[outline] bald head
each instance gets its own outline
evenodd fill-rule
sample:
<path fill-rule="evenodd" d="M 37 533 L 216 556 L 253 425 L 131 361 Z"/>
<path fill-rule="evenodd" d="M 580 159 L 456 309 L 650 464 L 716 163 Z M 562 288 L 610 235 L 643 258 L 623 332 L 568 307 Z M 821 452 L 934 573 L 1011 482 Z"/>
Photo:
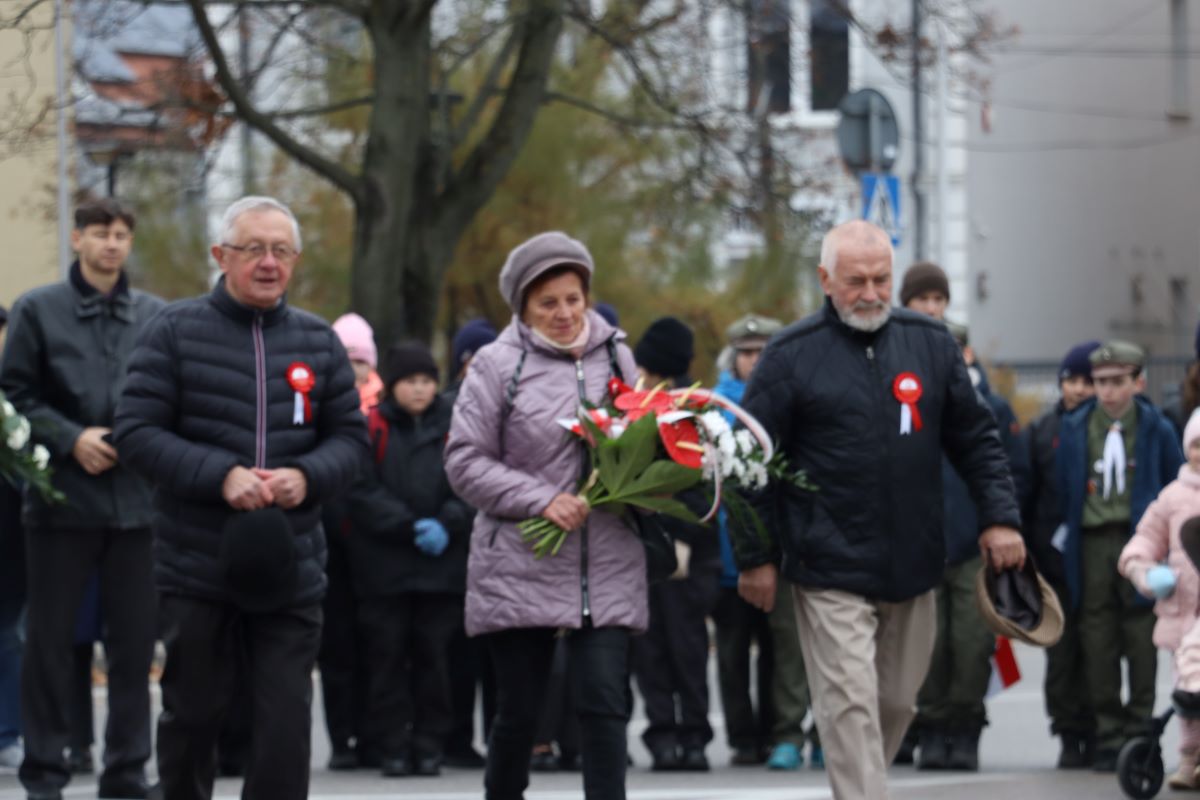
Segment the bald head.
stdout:
<path fill-rule="evenodd" d="M 876 225 L 862 220 L 855 220 L 837 226 L 827 233 L 822 243 L 821 260 L 818 272 L 823 291 L 830 299 L 839 316 L 845 324 L 858 330 L 869 332 L 877 330 L 887 322 L 890 312 L 893 252 L 889 235 Z"/>
<path fill-rule="evenodd" d="M 844 249 L 867 250 L 885 250 L 890 264 L 895 258 L 890 236 L 882 228 L 868 221 L 855 219 L 838 225 L 827 232 L 823 239 L 820 255 L 820 266 L 830 273 L 834 273 L 840 256 L 840 251 Z"/>

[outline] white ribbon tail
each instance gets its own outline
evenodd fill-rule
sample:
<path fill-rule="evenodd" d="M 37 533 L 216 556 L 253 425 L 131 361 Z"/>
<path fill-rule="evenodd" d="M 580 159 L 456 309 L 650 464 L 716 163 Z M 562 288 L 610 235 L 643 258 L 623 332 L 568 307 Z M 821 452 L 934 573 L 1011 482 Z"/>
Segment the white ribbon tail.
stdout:
<path fill-rule="evenodd" d="M 911 405 L 907 403 L 902 403 L 900 417 L 900 435 L 911 435 L 913 421 Z"/>
<path fill-rule="evenodd" d="M 1103 498 L 1108 499 L 1111 495 L 1114 482 L 1118 493 L 1122 494 L 1125 490 L 1125 480 L 1126 464 L 1124 443 L 1121 432 L 1111 428 L 1106 436 L 1103 454 L 1102 466 L 1103 476 Z"/>
<path fill-rule="evenodd" d="M 759 421 L 739 405 L 712 390 L 706 389 L 674 389 L 669 393 L 674 397 L 688 395 L 695 398 L 699 403 L 710 403 L 728 411 L 747 429 L 756 440 L 764 453 L 764 463 L 770 462 L 774 454 L 774 446 L 769 435 Z"/>
<path fill-rule="evenodd" d="M 721 504 L 722 492 L 722 471 L 718 462 L 718 452 L 711 444 L 705 443 L 705 450 L 704 457 L 707 462 L 712 465 L 714 478 L 714 497 L 712 505 L 708 512 L 701 519 L 702 524 L 710 521 L 716 516 Z"/>
<path fill-rule="evenodd" d="M 293 425 L 300 425 L 304 423 L 304 406 L 302 393 L 298 391 L 294 393 Z"/>

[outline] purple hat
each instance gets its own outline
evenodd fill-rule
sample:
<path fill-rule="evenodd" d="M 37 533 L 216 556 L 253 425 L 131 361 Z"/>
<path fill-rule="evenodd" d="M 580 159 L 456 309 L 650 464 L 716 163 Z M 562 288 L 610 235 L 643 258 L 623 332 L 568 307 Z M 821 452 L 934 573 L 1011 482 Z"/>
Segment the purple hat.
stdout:
<path fill-rule="evenodd" d="M 589 285 L 594 268 L 592 256 L 583 244 L 561 232 L 554 231 L 540 234 L 531 238 L 511 251 L 500 273 L 499 286 L 502 295 L 514 313 L 521 313 L 526 290 L 539 277 L 552 269 L 562 266 L 574 267 L 579 273 L 585 288 Z"/>

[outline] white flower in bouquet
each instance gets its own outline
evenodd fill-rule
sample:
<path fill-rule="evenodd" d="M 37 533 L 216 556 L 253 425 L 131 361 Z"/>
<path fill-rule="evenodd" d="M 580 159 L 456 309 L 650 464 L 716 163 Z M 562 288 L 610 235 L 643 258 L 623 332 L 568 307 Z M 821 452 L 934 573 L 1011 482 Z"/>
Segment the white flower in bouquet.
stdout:
<path fill-rule="evenodd" d="M 757 491 L 765 489 L 769 481 L 769 474 L 765 465 L 757 461 L 750 461 L 747 466 L 748 488 Z"/>
<path fill-rule="evenodd" d="M 724 414 L 719 411 L 711 410 L 704 413 L 700 416 L 700 420 L 707 433 L 710 440 L 715 440 L 729 432 L 731 428 Z"/>
<path fill-rule="evenodd" d="M 50 454 L 48 450 L 44 445 L 39 444 L 34 447 L 32 456 L 36 465 L 39 470 L 46 470 L 49 464 Z"/>
<path fill-rule="evenodd" d="M 755 452 L 757 448 L 757 444 L 752 434 L 748 430 L 743 429 L 736 431 L 735 438 L 738 451 L 744 455 L 749 455 Z"/>
<path fill-rule="evenodd" d="M 14 406 L 9 401 L 5 400 L 3 403 L 3 411 L 4 417 L 11 417 L 16 415 L 16 410 Z"/>
<path fill-rule="evenodd" d="M 10 449 L 15 451 L 23 449 L 28 443 L 31 431 L 29 420 L 23 417 L 19 417 L 18 423 L 9 434 L 7 438 L 7 444 Z"/>

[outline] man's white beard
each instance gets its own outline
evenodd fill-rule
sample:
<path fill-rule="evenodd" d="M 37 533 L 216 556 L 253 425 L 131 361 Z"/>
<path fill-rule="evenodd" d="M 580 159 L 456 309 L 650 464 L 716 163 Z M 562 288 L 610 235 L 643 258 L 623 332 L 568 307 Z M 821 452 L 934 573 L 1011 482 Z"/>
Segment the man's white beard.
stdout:
<path fill-rule="evenodd" d="M 857 305 L 850 309 L 843 309 L 835 304 L 835 308 L 841 320 L 849 327 L 862 332 L 871 333 L 880 329 L 888 320 L 890 316 L 890 308 L 884 304 L 869 304 L 864 307 Z"/>

